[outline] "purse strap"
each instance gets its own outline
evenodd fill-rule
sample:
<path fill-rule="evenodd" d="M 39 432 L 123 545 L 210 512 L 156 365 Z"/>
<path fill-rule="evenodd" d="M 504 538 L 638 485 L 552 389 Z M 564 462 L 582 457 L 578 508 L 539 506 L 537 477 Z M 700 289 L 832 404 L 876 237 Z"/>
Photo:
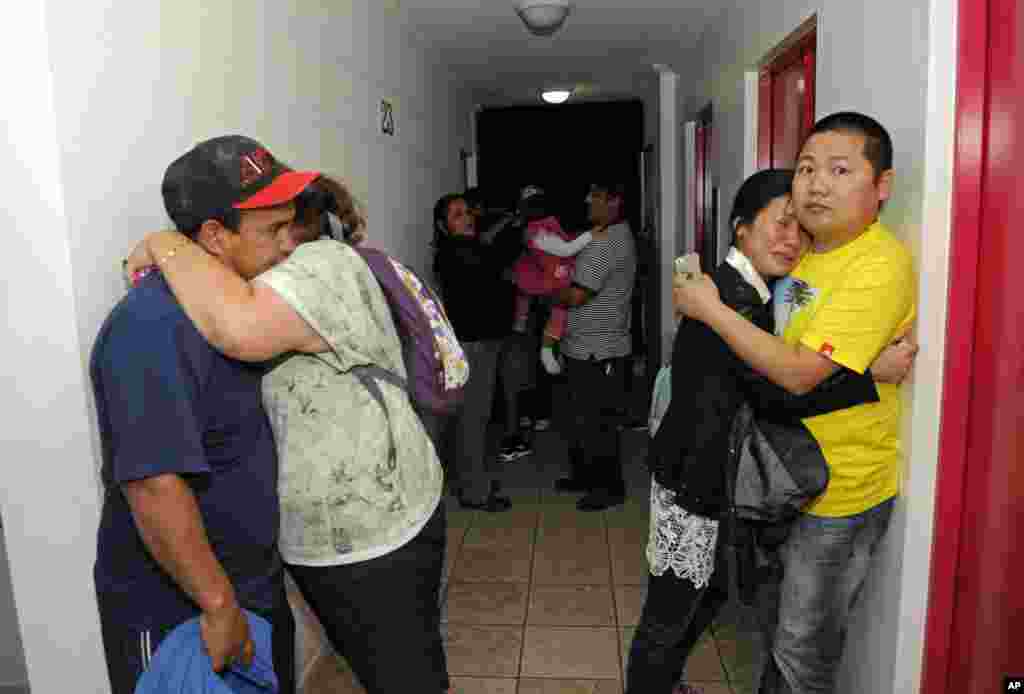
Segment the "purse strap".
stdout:
<path fill-rule="evenodd" d="M 389 462 L 394 463 L 397 456 L 397 449 L 394 436 L 394 430 L 390 420 L 390 414 L 379 383 L 381 381 L 388 383 L 397 387 L 408 393 L 408 386 L 407 381 L 391 371 L 375 365 L 356 365 L 349 370 L 362 384 L 382 409 L 388 424 L 389 438 Z"/>

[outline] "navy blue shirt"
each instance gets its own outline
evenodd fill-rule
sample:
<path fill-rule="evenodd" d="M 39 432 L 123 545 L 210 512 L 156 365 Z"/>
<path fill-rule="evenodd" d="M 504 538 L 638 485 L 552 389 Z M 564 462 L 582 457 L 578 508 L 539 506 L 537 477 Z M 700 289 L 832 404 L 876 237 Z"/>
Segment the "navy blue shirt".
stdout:
<path fill-rule="evenodd" d="M 90 368 L 101 435 L 105 497 L 99 531 L 94 578 L 101 608 L 123 624 L 145 628 L 178 623 L 198 613 L 198 608 L 148 553 L 119 485 L 172 472 L 186 480 L 195 495 L 211 546 L 233 583 L 241 606 L 262 611 L 272 607 L 282 570 L 277 549 L 279 514 L 276 453 L 269 423 L 262 405 L 260 384 L 266 368 L 232 360 L 215 351 L 196 330 L 174 298 L 161 275 L 148 276 L 115 307 L 101 329 L 92 352 Z"/>

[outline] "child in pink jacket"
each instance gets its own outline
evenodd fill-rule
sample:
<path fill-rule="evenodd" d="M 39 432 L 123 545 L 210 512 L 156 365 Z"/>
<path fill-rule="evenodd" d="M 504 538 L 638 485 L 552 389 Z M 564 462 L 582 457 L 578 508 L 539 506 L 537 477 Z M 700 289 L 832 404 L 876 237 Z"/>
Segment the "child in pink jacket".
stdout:
<path fill-rule="evenodd" d="M 514 330 L 525 331 L 532 296 L 552 296 L 571 285 L 576 255 L 593 239 L 589 230 L 573 240 L 561 227 L 556 217 L 548 214 L 543 191 L 537 186 L 526 186 L 520 195 L 520 210 L 528 222 L 525 237 L 528 252 L 521 256 L 513 268 L 517 290 Z M 569 312 L 566 306 L 553 302 L 550 317 L 545 326 L 540 358 L 546 370 L 553 375 L 561 372 L 561 365 L 555 355 L 554 346 L 563 337 Z"/>

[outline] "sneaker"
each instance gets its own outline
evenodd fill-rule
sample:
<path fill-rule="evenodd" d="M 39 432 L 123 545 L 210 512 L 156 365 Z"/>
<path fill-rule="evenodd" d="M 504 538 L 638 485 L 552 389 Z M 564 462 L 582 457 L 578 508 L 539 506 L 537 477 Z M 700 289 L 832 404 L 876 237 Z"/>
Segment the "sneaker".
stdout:
<path fill-rule="evenodd" d="M 534 431 L 541 432 L 549 430 L 551 426 L 551 420 L 548 418 L 544 418 L 535 420 L 532 427 Z"/>
<path fill-rule="evenodd" d="M 642 418 L 637 418 L 630 421 L 625 425 L 626 429 L 634 431 L 647 431 L 649 427 L 649 424 L 647 420 Z"/>
<path fill-rule="evenodd" d="M 498 456 L 499 461 L 505 463 L 512 462 L 521 458 L 531 455 L 533 451 L 532 447 L 524 440 L 520 437 L 510 437 L 504 441 Z"/>
<path fill-rule="evenodd" d="M 522 429 L 531 429 L 534 425 L 534 420 L 529 417 L 524 415 L 519 418 L 519 427 Z"/>
<path fill-rule="evenodd" d="M 547 373 L 554 375 L 560 374 L 562 370 L 562 366 L 559 357 L 557 357 L 551 347 L 543 347 L 540 354 L 540 359 Z"/>

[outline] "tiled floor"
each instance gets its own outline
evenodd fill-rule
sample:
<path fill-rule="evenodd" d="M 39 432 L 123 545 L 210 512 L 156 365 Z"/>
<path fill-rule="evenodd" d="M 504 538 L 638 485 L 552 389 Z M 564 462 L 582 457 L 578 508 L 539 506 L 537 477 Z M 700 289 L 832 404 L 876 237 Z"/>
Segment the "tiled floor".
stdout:
<path fill-rule="evenodd" d="M 445 638 L 449 670 L 456 690 L 463 694 L 622 694 L 625 662 L 643 601 L 647 574 L 644 553 L 648 525 L 648 481 L 643 464 L 646 432 L 624 432 L 624 457 L 630 494 L 626 505 L 598 513 L 576 512 L 576 496 L 551 492 L 553 481 L 564 473 L 565 447 L 560 434 L 554 430 L 535 435 L 535 455 L 502 467 L 503 489 L 514 500 L 511 511 L 496 514 L 468 511 L 449 505 L 448 555 L 442 594 Z M 685 678 L 709 694 L 752 694 L 757 644 L 745 614 L 730 606 L 704 637 L 689 661 Z M 342 662 L 326 656 L 315 663 L 304 688 L 306 694 L 333 692 L 363 692 Z"/>

